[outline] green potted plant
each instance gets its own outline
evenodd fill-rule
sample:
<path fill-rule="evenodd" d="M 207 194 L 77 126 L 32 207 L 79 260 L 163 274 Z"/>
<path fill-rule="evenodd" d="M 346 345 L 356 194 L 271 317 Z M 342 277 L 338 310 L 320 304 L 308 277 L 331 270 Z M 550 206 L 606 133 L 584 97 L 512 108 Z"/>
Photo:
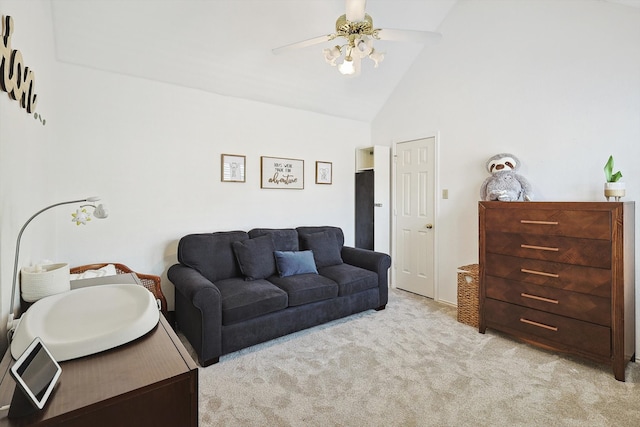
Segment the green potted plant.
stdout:
<path fill-rule="evenodd" d="M 625 183 L 619 181 L 623 174 L 619 171 L 613 172 L 614 163 L 613 156 L 610 156 L 607 162 L 604 167 L 605 176 L 606 180 L 604 188 L 604 194 L 608 202 L 610 197 L 613 197 L 617 202 L 621 197 L 625 196 Z"/>

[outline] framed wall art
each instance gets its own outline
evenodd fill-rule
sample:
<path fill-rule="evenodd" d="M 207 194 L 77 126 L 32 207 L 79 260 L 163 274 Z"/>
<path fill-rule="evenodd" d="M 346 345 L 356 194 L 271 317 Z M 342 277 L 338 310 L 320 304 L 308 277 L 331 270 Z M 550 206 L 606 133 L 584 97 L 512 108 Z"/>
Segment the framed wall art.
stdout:
<path fill-rule="evenodd" d="M 261 156 L 261 188 L 270 189 L 304 189 L 304 160 L 297 159 L 281 158 Z"/>
<path fill-rule="evenodd" d="M 226 182 L 245 182 L 246 180 L 245 174 L 246 162 L 246 157 L 242 155 L 222 154 L 221 157 L 221 181 Z"/>
<path fill-rule="evenodd" d="M 316 184 L 332 184 L 332 163 L 330 162 L 316 161 Z"/>

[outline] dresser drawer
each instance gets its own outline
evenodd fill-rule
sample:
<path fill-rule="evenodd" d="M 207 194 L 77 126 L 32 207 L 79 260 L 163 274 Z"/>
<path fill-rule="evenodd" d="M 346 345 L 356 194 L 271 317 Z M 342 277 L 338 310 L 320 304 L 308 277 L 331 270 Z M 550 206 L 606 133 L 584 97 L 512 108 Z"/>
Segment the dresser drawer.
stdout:
<path fill-rule="evenodd" d="M 493 231 L 517 233 L 538 234 L 549 236 L 562 236 L 609 240 L 611 236 L 611 225 L 610 212 L 606 211 L 537 209 L 486 209 L 486 231 Z"/>
<path fill-rule="evenodd" d="M 611 326 L 611 300 L 607 298 L 568 291 L 515 281 L 490 276 L 486 276 L 486 297 L 540 310 L 605 326 Z"/>
<path fill-rule="evenodd" d="M 487 253 L 485 260 L 485 274 L 521 282 L 588 294 L 607 298 L 611 297 L 612 270 L 530 259 L 491 253 Z"/>
<path fill-rule="evenodd" d="M 570 348 L 602 357 L 609 357 L 611 353 L 611 335 L 610 328 L 545 312 L 487 298 L 484 305 L 484 314 L 488 326 L 523 337 L 533 337 L 558 344 L 559 348 L 568 349 Z"/>
<path fill-rule="evenodd" d="M 584 239 L 556 236 L 549 236 L 514 233 L 487 232 L 485 239 L 486 252 L 547 261 L 594 267 L 606 269 L 611 268 L 611 242 L 604 240 Z"/>

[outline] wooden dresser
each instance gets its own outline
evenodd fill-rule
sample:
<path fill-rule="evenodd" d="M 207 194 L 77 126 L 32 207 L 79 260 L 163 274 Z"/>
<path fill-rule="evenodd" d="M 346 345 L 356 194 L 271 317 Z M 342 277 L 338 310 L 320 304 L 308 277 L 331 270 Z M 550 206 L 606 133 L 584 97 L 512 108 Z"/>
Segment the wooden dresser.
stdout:
<path fill-rule="evenodd" d="M 572 354 L 612 366 L 615 378 L 624 382 L 626 362 L 633 359 L 635 349 L 634 202 L 483 202 L 479 202 L 479 332 L 484 333 L 487 327 L 504 332 L 524 341 L 543 347 Z"/>

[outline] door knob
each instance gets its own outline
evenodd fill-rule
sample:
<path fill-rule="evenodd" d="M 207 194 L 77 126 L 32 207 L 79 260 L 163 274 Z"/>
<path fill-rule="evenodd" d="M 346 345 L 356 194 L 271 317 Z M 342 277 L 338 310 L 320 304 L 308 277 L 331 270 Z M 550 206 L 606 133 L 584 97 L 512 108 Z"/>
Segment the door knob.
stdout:
<path fill-rule="evenodd" d="M 430 222 L 428 225 L 427 223 L 425 227 L 428 229 L 432 229 L 433 227 L 433 226 Z"/>

